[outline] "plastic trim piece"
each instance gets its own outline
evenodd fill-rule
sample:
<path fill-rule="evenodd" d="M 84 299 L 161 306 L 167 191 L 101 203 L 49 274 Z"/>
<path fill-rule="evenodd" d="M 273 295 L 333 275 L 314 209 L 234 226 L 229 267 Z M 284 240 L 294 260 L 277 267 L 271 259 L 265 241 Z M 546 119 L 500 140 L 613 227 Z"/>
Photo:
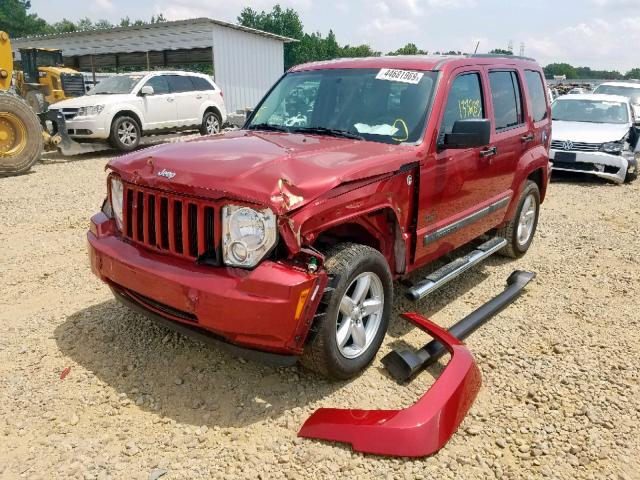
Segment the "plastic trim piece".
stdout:
<path fill-rule="evenodd" d="M 481 383 L 480 372 L 471 353 L 461 342 L 444 329 L 415 313 L 406 313 L 402 316 L 439 341 L 451 354 L 451 359 L 444 371 L 431 388 L 412 406 L 403 410 L 367 410 L 320 408 L 309 417 L 300 430 L 297 436 L 349 443 L 355 451 L 382 455 L 412 457 L 430 456 L 444 446 L 455 432 L 477 396 Z"/>

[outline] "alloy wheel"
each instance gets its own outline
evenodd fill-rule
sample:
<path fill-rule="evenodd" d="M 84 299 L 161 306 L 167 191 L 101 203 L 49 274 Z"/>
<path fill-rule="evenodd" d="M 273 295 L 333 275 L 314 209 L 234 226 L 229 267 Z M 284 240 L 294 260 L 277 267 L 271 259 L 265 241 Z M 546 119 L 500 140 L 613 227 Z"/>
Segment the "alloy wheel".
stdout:
<path fill-rule="evenodd" d="M 382 282 L 378 276 L 371 272 L 364 272 L 352 281 L 341 300 L 336 325 L 336 340 L 339 351 L 345 358 L 352 359 L 359 357 L 368 349 L 378 332 L 382 319 L 384 307 L 384 292 Z"/>
<path fill-rule="evenodd" d="M 138 136 L 135 124 L 131 121 L 125 119 L 118 127 L 117 133 L 120 141 L 123 145 L 129 146 L 134 145 L 137 140 Z"/>
<path fill-rule="evenodd" d="M 533 194 L 529 194 L 524 200 L 519 219 L 517 230 L 517 238 L 519 246 L 523 246 L 527 244 L 532 236 L 534 227 L 537 210 L 537 205 L 536 200 Z"/>

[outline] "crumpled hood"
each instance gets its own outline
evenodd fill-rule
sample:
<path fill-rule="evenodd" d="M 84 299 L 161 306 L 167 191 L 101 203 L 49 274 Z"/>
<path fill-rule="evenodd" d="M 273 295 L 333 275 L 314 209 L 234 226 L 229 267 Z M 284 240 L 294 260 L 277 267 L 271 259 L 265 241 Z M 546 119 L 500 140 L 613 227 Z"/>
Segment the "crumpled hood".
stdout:
<path fill-rule="evenodd" d="M 111 94 L 107 95 L 86 95 L 61 101 L 51 105 L 50 109 L 78 108 L 96 105 L 105 105 L 118 104 L 129 101 L 131 98 L 131 94 Z"/>
<path fill-rule="evenodd" d="M 306 204 L 339 184 L 396 171 L 404 164 L 417 161 L 417 148 L 409 146 L 401 146 L 315 135 L 289 134 L 275 132 L 235 131 L 221 135 L 201 138 L 191 141 L 165 144 L 138 151 L 112 160 L 108 166 L 126 180 L 145 186 L 191 195 L 213 198 L 237 198 L 269 206 L 280 214 Z"/>
<path fill-rule="evenodd" d="M 625 135 L 629 133 L 630 128 L 630 124 L 615 124 L 562 121 L 553 121 L 553 127 L 552 134 L 553 140 L 560 141 L 564 141 L 569 140 L 573 142 L 598 143 L 612 142 L 621 140 Z"/>

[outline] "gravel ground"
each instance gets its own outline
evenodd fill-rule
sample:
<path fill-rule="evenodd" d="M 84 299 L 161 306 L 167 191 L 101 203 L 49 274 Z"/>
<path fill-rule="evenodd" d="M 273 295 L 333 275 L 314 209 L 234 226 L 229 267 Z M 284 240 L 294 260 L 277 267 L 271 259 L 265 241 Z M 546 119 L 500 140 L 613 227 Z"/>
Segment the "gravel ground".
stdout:
<path fill-rule="evenodd" d="M 622 186 L 566 177 L 551 184 L 534 247 L 525 258 L 514 262 L 496 256 L 417 305 L 399 298 L 394 312 L 416 310 L 447 326 L 501 290 L 509 273 L 516 268 L 535 270 L 539 276 L 518 301 L 468 340 L 482 370 L 484 386 L 457 434 L 440 453 L 423 460 L 390 459 L 358 454 L 341 445 L 296 438 L 296 432 L 312 410 L 321 406 L 391 408 L 411 405 L 429 386 L 443 366 L 435 365 L 407 387 L 399 387 L 384 374 L 379 359 L 392 347 L 404 342 L 418 347 L 428 338 L 394 315 L 390 332 L 378 358 L 365 374 L 350 382 L 332 384 L 298 367 L 279 369 L 247 363 L 156 326 L 115 303 L 106 287 L 90 274 L 85 246 L 85 230 L 104 197 L 106 153 L 99 157 L 66 159 L 50 154 L 27 175 L 0 180 L 0 468 L 0 478 L 154 479 L 203 478 L 481 478 L 640 479 L 639 305 L 640 291 L 640 183 Z"/>

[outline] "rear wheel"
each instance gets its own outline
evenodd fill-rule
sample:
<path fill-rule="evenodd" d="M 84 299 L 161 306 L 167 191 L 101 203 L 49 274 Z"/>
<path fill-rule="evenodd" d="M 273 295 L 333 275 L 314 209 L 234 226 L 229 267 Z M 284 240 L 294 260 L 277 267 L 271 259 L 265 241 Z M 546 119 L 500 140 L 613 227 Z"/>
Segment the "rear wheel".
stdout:
<path fill-rule="evenodd" d="M 43 143 L 41 126 L 37 117 L 23 99 L 9 92 L 0 92 L 0 175 L 7 175 L 18 174 L 29 170 L 41 157 Z"/>
<path fill-rule="evenodd" d="M 520 258 L 527 252 L 533 240 L 537 227 L 539 215 L 540 199 L 540 192 L 537 184 L 531 180 L 527 180 L 519 198 L 519 202 L 514 215 L 504 227 L 498 230 L 498 235 L 506 239 L 508 243 L 500 252 L 502 255 L 514 258 Z"/>
<path fill-rule="evenodd" d="M 376 250 L 367 246 L 355 244 L 339 244 L 328 253 L 325 265 L 327 272 L 336 282 L 334 290 L 324 296 L 317 312 L 321 314 L 319 322 L 314 328 L 313 336 L 305 348 L 301 361 L 303 365 L 330 378 L 339 379 L 348 379 L 360 373 L 374 358 L 383 340 L 386 333 L 393 303 L 393 287 L 391 274 L 385 258 Z"/>
<path fill-rule="evenodd" d="M 204 115 L 200 130 L 200 135 L 211 135 L 220 133 L 221 129 L 221 120 L 218 114 L 213 111 L 207 111 Z"/>
<path fill-rule="evenodd" d="M 111 129 L 111 133 L 109 138 L 111 145 L 121 151 L 130 151 L 136 148 L 140 142 L 141 130 L 137 121 L 133 118 L 125 114 L 114 119 Z"/>

